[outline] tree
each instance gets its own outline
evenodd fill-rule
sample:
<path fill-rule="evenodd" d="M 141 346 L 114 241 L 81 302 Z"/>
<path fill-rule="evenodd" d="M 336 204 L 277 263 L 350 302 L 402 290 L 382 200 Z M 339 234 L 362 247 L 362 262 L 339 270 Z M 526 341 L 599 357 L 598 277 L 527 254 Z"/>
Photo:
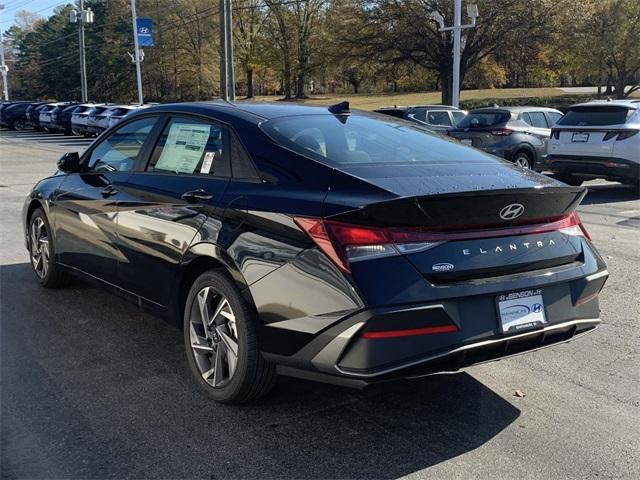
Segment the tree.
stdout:
<path fill-rule="evenodd" d="M 247 98 L 254 98 L 254 72 L 260 60 L 260 57 L 258 49 L 261 45 L 263 29 L 269 18 L 270 11 L 264 8 L 264 5 L 261 0 L 234 0 L 233 6 L 234 36 L 234 51 L 240 62 L 244 71 L 247 85 Z"/>
<path fill-rule="evenodd" d="M 438 12 L 444 17 L 447 24 L 451 24 L 453 17 L 453 2 L 446 0 L 362 0 L 360 13 L 367 18 L 369 27 L 362 31 L 348 33 L 351 41 L 368 47 L 370 55 L 376 56 L 381 63 L 395 63 L 410 61 L 426 69 L 436 70 L 440 80 L 443 103 L 451 103 L 452 41 L 452 32 L 439 32 L 437 25 L 431 18 L 431 12 Z M 464 32 L 464 47 L 461 53 L 460 75 L 463 82 L 467 70 L 484 58 L 495 53 L 521 38 L 534 43 L 544 32 L 544 26 L 548 13 L 542 0 L 523 1 L 519 0 L 496 0 L 480 3 L 480 16 L 477 27 Z"/>

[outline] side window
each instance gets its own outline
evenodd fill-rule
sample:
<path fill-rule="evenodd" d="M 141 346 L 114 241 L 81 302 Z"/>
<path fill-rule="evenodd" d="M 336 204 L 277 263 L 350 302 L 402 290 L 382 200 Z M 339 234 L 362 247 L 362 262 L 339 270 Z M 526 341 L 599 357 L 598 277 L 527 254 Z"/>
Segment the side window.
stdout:
<path fill-rule="evenodd" d="M 542 128 L 546 129 L 550 127 L 548 125 L 546 119 L 546 118 L 543 112 L 529 112 L 529 115 L 531 119 L 532 125 L 536 128 Z"/>
<path fill-rule="evenodd" d="M 426 110 L 423 108 L 417 108 L 412 110 L 409 114 L 412 117 L 423 122 L 426 121 Z"/>
<path fill-rule="evenodd" d="M 449 115 L 447 111 L 427 111 L 427 123 L 432 125 L 447 126 L 451 126 L 451 121 Z"/>
<path fill-rule="evenodd" d="M 260 177 L 249 155 L 243 147 L 240 141 L 234 133 L 230 133 L 230 141 L 231 165 L 232 175 L 235 179 L 246 180 L 260 180 Z"/>
<path fill-rule="evenodd" d="M 550 125 L 552 125 L 558 122 L 559 119 L 562 118 L 562 115 L 556 112 L 547 112 L 547 115 L 550 122 Z"/>
<path fill-rule="evenodd" d="M 215 123 L 196 119 L 175 117 L 171 119 L 164 129 L 153 152 L 147 171 L 152 172 L 183 174 L 199 174 L 228 177 L 230 173 L 228 164 L 227 129 Z"/>
<path fill-rule="evenodd" d="M 453 119 L 455 124 L 457 125 L 466 115 L 464 112 L 458 111 L 452 111 Z"/>
<path fill-rule="evenodd" d="M 101 142 L 91 153 L 87 163 L 86 170 L 90 172 L 123 172 L 132 170 L 147 138 L 157 120 L 157 117 L 149 117 L 129 123 L 123 126 L 114 132 Z"/>
<path fill-rule="evenodd" d="M 530 116 L 527 112 L 523 112 L 521 117 L 522 121 L 532 126 L 533 126 L 532 121 Z"/>

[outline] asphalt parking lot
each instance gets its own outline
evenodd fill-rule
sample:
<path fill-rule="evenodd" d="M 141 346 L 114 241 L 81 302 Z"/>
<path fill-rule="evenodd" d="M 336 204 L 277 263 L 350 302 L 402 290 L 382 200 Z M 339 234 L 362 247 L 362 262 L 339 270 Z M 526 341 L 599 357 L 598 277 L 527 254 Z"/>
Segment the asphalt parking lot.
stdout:
<path fill-rule="evenodd" d="M 631 188 L 604 182 L 589 182 L 589 194 L 578 211 L 610 269 L 610 278 L 601 297 L 602 327 L 575 342 L 450 374 L 372 388 L 361 392 L 292 379 L 281 379 L 274 393 L 260 402 L 240 407 L 221 406 L 202 396 L 191 379 L 183 349 L 181 332 L 118 298 L 78 282 L 63 290 L 40 289 L 31 273 L 20 227 L 21 203 L 35 181 L 55 170 L 55 160 L 65 151 L 84 150 L 91 140 L 52 134 L 1 131 L 0 136 L 0 206 L 1 478 L 352 478 L 640 478 L 640 203 Z"/>

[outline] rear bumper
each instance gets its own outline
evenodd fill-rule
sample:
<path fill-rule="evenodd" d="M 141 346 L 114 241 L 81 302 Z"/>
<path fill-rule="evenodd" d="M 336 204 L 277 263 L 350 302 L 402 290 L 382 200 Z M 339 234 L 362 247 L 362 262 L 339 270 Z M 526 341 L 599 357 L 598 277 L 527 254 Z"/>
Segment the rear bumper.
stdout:
<path fill-rule="evenodd" d="M 424 304 L 365 309 L 343 319 L 321 332 L 311 341 L 292 356 L 264 355 L 279 365 L 279 373 L 355 387 L 396 379 L 417 377 L 442 372 L 450 372 L 476 364 L 495 360 L 565 342 L 595 329 L 600 323 L 597 296 L 607 279 L 609 273 L 603 268 L 595 273 L 569 281 L 542 286 L 547 324 L 538 328 L 511 334 L 502 334 L 500 327 L 494 293 Z M 455 331 L 393 338 L 368 338 L 363 334 L 371 332 L 444 325 L 456 326 Z"/>
<path fill-rule="evenodd" d="M 102 133 L 105 129 L 105 128 L 98 126 L 92 125 L 88 125 L 85 130 L 91 133 L 95 133 L 98 134 Z"/>
<path fill-rule="evenodd" d="M 549 170 L 556 174 L 573 175 L 589 178 L 601 178 L 618 181 L 633 182 L 637 182 L 640 174 L 640 163 L 621 158 L 609 157 L 590 157 L 567 155 L 549 155 L 546 162 Z"/>

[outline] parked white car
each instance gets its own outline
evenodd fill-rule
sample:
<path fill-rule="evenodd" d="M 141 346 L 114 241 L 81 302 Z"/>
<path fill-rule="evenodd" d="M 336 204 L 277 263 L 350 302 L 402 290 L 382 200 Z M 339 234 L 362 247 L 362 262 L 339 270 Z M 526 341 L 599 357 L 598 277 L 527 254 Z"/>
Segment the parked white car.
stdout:
<path fill-rule="evenodd" d="M 126 116 L 140 109 L 146 108 L 151 105 L 122 105 L 114 108 L 109 118 L 109 122 L 108 127 L 110 128 L 118 123 Z"/>
<path fill-rule="evenodd" d="M 97 106 L 100 106 L 104 104 L 80 104 L 77 109 L 73 112 L 71 120 L 72 132 L 75 135 L 81 135 L 90 136 L 91 134 L 88 129 L 87 126 L 88 117 L 91 111 Z"/>
<path fill-rule="evenodd" d="M 640 160 L 640 100 L 616 100 L 614 101 L 596 101 L 573 105 L 570 109 L 552 128 L 548 148 L 547 167 L 562 181 L 571 185 L 579 185 L 586 179 L 601 178 L 639 186 Z"/>

